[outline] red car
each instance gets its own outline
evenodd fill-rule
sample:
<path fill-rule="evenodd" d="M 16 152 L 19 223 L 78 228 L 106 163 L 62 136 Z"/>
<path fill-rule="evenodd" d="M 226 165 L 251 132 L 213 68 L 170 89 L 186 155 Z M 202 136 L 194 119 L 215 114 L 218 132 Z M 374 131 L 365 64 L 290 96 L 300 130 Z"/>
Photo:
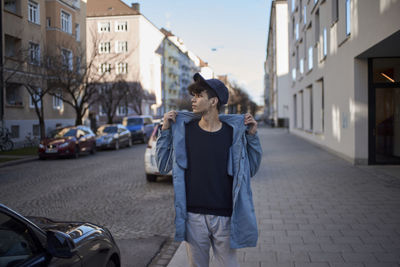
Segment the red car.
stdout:
<path fill-rule="evenodd" d="M 67 127 L 53 131 L 48 137 L 40 142 L 38 152 L 40 160 L 51 157 L 71 157 L 78 158 L 81 153 L 87 153 L 94 154 L 96 151 L 96 139 L 95 135 L 91 130 L 91 129 L 85 126 L 75 126 L 71 127 Z"/>

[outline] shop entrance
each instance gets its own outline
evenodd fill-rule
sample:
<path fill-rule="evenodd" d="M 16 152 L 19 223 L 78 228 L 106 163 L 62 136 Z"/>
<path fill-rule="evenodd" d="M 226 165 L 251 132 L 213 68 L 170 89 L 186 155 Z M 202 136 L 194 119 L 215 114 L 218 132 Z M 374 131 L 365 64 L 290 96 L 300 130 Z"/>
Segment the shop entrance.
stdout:
<path fill-rule="evenodd" d="M 369 149 L 369 164 L 400 164 L 400 58 L 375 58 L 369 60 Z"/>

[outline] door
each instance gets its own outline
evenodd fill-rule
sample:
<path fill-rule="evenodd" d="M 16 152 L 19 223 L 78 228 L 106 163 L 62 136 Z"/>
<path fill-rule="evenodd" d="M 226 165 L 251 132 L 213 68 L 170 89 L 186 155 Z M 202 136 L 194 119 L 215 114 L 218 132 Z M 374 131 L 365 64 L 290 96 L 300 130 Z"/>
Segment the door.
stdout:
<path fill-rule="evenodd" d="M 375 162 L 379 164 L 400 164 L 400 87 L 395 88 L 375 88 L 375 113 L 374 130 Z"/>

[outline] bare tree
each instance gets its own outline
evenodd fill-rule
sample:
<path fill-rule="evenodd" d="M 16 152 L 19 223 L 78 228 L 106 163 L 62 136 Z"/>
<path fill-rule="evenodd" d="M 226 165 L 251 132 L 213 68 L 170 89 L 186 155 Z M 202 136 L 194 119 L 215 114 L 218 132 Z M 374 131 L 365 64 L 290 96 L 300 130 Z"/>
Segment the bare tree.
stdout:
<path fill-rule="evenodd" d="M 128 85 L 129 89 L 128 90 L 128 96 L 125 103 L 128 107 L 132 108 L 132 109 L 136 114 L 141 115 L 142 115 L 142 104 L 143 100 L 148 99 L 150 96 L 146 94 L 140 82 L 129 82 Z"/>
<path fill-rule="evenodd" d="M 105 83 L 96 87 L 99 87 L 97 101 L 101 106 L 103 111 L 107 117 L 107 123 L 112 124 L 117 110 L 121 104 L 122 100 L 129 95 L 129 86 L 127 82 L 120 77 L 118 80 L 112 83 Z"/>
<path fill-rule="evenodd" d="M 33 106 L 39 122 L 40 136 L 41 139 L 45 138 L 45 125 L 44 102 L 44 98 L 49 92 L 51 88 L 46 85 L 47 76 L 47 71 L 45 61 L 39 57 L 40 53 L 36 53 L 36 51 L 28 50 L 22 50 L 14 51 L 14 55 L 11 57 L 7 57 L 4 66 L 4 73 L 6 89 L 16 90 L 20 86 L 26 89 L 29 95 L 29 105 Z"/>

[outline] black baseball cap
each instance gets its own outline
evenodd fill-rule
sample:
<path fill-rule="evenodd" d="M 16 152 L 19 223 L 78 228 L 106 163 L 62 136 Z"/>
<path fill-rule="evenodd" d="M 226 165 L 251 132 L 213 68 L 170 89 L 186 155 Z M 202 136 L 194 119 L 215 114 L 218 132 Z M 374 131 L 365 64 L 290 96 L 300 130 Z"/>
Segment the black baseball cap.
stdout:
<path fill-rule="evenodd" d="M 204 79 L 199 73 L 195 73 L 193 77 L 194 81 L 203 81 L 216 93 L 218 98 L 221 105 L 221 106 L 227 104 L 229 96 L 229 93 L 227 88 L 224 83 L 217 79 Z"/>

